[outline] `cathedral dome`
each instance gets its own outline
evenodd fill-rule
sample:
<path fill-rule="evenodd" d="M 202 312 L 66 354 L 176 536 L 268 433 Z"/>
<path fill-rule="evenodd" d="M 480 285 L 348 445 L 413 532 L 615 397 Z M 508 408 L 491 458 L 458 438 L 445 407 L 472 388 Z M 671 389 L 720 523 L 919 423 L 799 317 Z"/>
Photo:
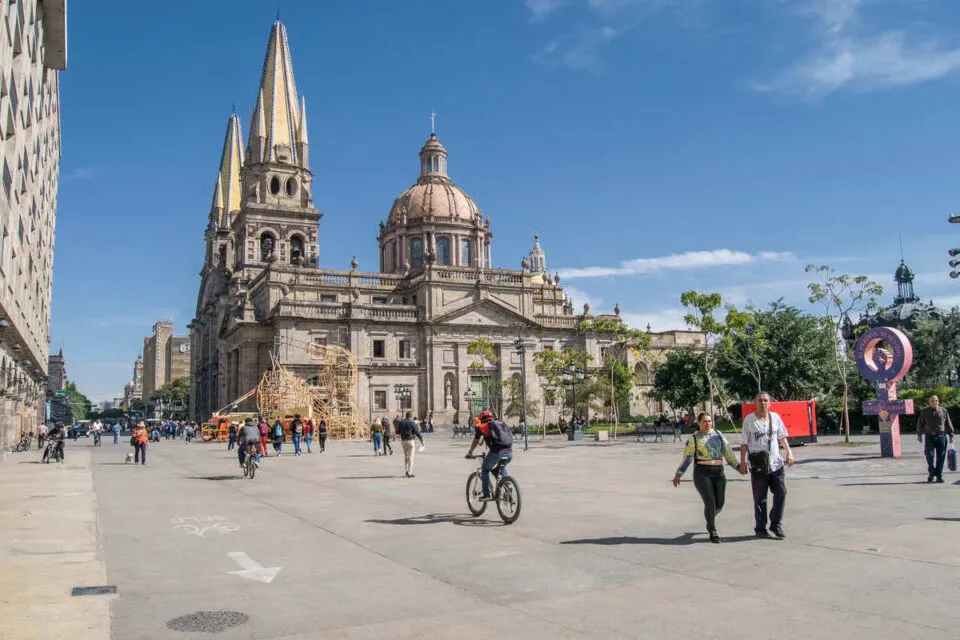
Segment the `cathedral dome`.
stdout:
<path fill-rule="evenodd" d="M 410 219 L 430 217 L 445 218 L 471 222 L 479 218 L 481 213 L 474 200 L 450 180 L 447 174 L 447 150 L 432 132 L 420 151 L 420 175 L 416 183 L 400 195 L 393 204 L 388 219 L 388 225 L 403 224 L 403 218 Z"/>

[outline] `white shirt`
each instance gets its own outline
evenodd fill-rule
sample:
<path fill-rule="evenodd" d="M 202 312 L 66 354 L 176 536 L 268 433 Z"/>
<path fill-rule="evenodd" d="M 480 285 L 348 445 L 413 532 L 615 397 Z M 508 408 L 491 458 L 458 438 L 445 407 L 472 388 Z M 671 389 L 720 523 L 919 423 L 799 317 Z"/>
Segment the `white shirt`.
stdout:
<path fill-rule="evenodd" d="M 779 441 L 787 437 L 786 428 L 780 416 L 773 412 L 768 412 L 768 417 L 762 420 L 754 413 L 750 413 L 744 420 L 740 440 L 740 445 L 746 445 L 749 453 L 767 451 L 770 455 L 770 468 L 772 473 L 783 467 L 784 461 L 780 453 Z M 772 420 L 772 427 L 773 439 L 768 436 L 771 425 Z"/>
<path fill-rule="evenodd" d="M 38 435 L 42 436 L 46 436 L 48 433 L 48 429 L 46 425 L 45 424 L 41 424 L 38 428 Z"/>

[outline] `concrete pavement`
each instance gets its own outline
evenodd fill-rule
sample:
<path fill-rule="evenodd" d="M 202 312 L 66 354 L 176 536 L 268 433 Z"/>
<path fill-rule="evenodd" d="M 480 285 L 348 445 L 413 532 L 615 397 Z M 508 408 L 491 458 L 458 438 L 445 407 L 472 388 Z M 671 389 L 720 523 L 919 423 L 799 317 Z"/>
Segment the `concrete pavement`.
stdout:
<path fill-rule="evenodd" d="M 669 482 L 679 458 L 680 444 L 621 442 L 601 444 L 549 440 L 517 454 L 511 468 L 523 491 L 523 513 L 516 525 L 502 526 L 492 505 L 481 519 L 467 516 L 463 485 L 474 464 L 461 458 L 469 442 L 437 433 L 417 460 L 417 478 L 404 479 L 402 453 L 376 459 L 369 444 L 329 442 L 327 453 L 266 459 L 254 481 L 241 479 L 235 456 L 223 446 L 166 441 L 150 446 L 147 467 L 122 464 L 127 447 L 70 445 L 65 473 L 93 473 L 96 502 L 58 484 L 57 498 L 17 498 L 32 507 L 47 500 L 76 500 L 66 511 L 99 515 L 101 558 L 88 550 L 85 560 L 106 562 L 106 576 L 89 576 L 118 587 L 118 596 L 65 599 L 91 607 L 111 605 L 113 639 L 209 637 L 210 630 L 225 638 L 596 638 L 791 638 L 830 637 L 917 638 L 954 633 L 948 612 L 958 596 L 956 536 L 960 519 L 955 473 L 942 485 L 927 485 L 918 443 L 907 438 L 903 460 L 880 460 L 876 442 L 866 447 L 809 446 L 796 449 L 799 462 L 789 473 L 785 542 L 753 539 L 749 483 L 728 469 L 728 503 L 718 522 L 726 544 L 704 544 L 701 502 L 689 481 L 674 489 Z M 10 534 L 18 505 L 2 503 L 4 540 L 24 537 Z M 21 470 L 56 472 L 7 462 L 0 469 L 7 483 Z"/>

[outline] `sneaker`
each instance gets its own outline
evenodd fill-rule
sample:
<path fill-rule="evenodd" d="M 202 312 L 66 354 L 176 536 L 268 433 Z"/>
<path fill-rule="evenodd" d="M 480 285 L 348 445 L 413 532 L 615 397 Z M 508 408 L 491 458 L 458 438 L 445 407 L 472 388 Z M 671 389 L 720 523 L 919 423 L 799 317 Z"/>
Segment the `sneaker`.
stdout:
<path fill-rule="evenodd" d="M 933 483 L 934 481 L 934 476 L 930 475 L 927 479 L 927 483 Z"/>
<path fill-rule="evenodd" d="M 478 499 L 482 502 L 489 502 L 494 500 L 495 499 L 491 496 L 487 495 L 480 495 L 482 496 Z"/>
<path fill-rule="evenodd" d="M 761 529 L 761 530 L 754 531 L 757 538 L 769 538 L 771 537 L 769 532 L 765 529 Z"/>
<path fill-rule="evenodd" d="M 772 533 L 779 539 L 785 539 L 785 534 L 781 525 L 776 525 L 771 528 Z"/>
<path fill-rule="evenodd" d="M 709 539 L 711 543 L 718 543 L 722 542 L 722 538 L 720 537 L 716 531 L 709 533 Z"/>
<path fill-rule="evenodd" d="M 260 466 L 259 461 L 254 460 L 254 465 L 257 469 Z"/>
<path fill-rule="evenodd" d="M 936 483 L 944 483 L 944 482 L 943 478 L 938 476 L 936 479 Z"/>

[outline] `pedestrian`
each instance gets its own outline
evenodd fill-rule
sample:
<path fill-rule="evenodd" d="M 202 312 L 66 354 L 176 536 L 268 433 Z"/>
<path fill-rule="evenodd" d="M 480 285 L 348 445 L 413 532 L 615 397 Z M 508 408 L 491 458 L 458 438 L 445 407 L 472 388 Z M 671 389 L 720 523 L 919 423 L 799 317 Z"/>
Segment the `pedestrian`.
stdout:
<path fill-rule="evenodd" d="M 119 423 L 116 423 L 113 427 L 113 444 L 116 445 L 119 443 L 120 427 Z"/>
<path fill-rule="evenodd" d="M 228 430 L 228 451 L 233 450 L 235 446 L 237 437 L 237 426 L 231 423 Z"/>
<path fill-rule="evenodd" d="M 379 456 L 383 454 L 382 448 L 383 436 L 383 429 L 379 420 L 374 420 L 371 426 L 371 438 L 374 448 L 375 456 Z"/>
<path fill-rule="evenodd" d="M 258 423 L 258 430 L 260 434 L 260 452 L 263 457 L 268 457 L 267 448 L 267 441 L 269 432 L 269 428 L 265 419 L 261 416 Z"/>
<path fill-rule="evenodd" d="M 273 442 L 273 446 L 278 457 L 281 454 L 282 446 L 284 439 L 284 430 L 280 418 L 276 419 L 276 420 L 272 430 Z"/>
<path fill-rule="evenodd" d="M 318 425 L 318 437 L 320 448 L 320 453 L 325 452 L 325 445 L 327 438 L 327 424 L 325 419 L 321 418 Z"/>
<path fill-rule="evenodd" d="M 390 442 L 393 435 L 393 430 L 391 421 L 387 416 L 383 416 L 380 421 L 383 431 L 384 455 L 388 450 L 391 456 L 393 453 L 392 446 Z"/>
<path fill-rule="evenodd" d="M 771 400 L 768 393 L 761 392 L 755 398 L 756 410 L 745 417 L 740 438 L 740 472 L 746 474 L 748 453 L 755 517 L 755 535 L 760 538 L 769 538 L 770 534 L 767 530 L 768 515 L 767 510 L 767 498 L 768 492 L 773 494 L 773 505 L 769 513 L 770 532 L 780 539 L 785 537 L 782 524 L 786 495 L 784 460 L 780 452 L 781 445 L 787 453 L 786 464 L 791 467 L 794 463 L 794 458 L 788 442 L 786 428 L 780 416 L 769 410 Z"/>
<path fill-rule="evenodd" d="M 45 424 L 41 423 L 37 429 L 38 443 L 38 450 L 42 450 L 48 435 L 48 428 Z"/>
<path fill-rule="evenodd" d="M 304 439 L 306 446 L 308 454 L 312 452 L 312 443 L 314 435 L 315 427 L 312 417 L 306 421 L 304 428 Z"/>
<path fill-rule="evenodd" d="M 134 464 L 139 462 L 142 466 L 146 464 L 146 452 L 148 444 L 148 437 L 145 424 L 141 421 L 137 425 L 133 432 L 131 439 L 131 443 L 134 447 L 135 451 Z"/>
<path fill-rule="evenodd" d="M 296 414 L 290 426 L 291 436 L 292 442 L 294 446 L 295 456 L 301 456 L 301 442 L 303 431 L 303 423 L 300 414 Z"/>
<path fill-rule="evenodd" d="M 717 532 L 716 525 L 716 517 L 724 507 L 726 482 L 723 466 L 724 459 L 734 468 L 745 474 L 724 435 L 713 429 L 713 419 L 706 413 L 700 413 L 697 422 L 699 430 L 691 435 L 684 448 L 682 461 L 675 474 L 673 481 L 675 487 L 679 486 L 681 478 L 692 461 L 694 463 L 693 482 L 704 503 L 704 515 L 709 538 L 712 543 L 718 543 L 722 541 Z"/>
<path fill-rule="evenodd" d="M 420 451 L 424 450 L 424 441 L 418 425 L 412 418 L 412 412 L 407 411 L 404 420 L 400 421 L 395 437 L 400 437 L 404 455 L 405 471 L 406 477 L 411 478 L 415 477 L 414 466 L 416 449 L 414 439 L 420 440 Z"/>
<path fill-rule="evenodd" d="M 940 483 L 944 482 L 942 475 L 949 441 L 952 445 L 954 436 L 954 429 L 948 411 L 940 405 L 940 398 L 936 395 L 931 395 L 928 401 L 929 406 L 921 411 L 917 425 L 918 441 L 924 441 L 925 434 L 924 451 L 928 469 L 927 483 L 935 482 Z"/>

